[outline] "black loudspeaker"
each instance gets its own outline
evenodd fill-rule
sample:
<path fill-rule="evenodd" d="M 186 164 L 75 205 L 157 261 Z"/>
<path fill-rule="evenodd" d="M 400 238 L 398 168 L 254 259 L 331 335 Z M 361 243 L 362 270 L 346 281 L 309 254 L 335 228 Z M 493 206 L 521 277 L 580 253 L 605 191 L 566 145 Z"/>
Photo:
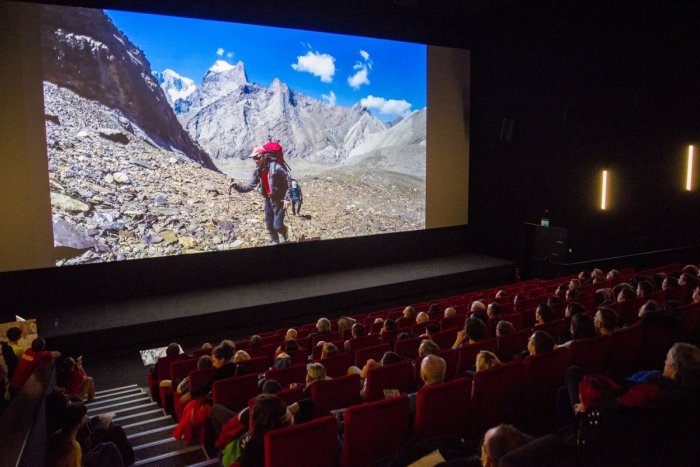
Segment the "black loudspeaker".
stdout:
<path fill-rule="evenodd" d="M 517 120 L 515 118 L 503 117 L 502 123 L 499 135 L 499 139 L 506 142 L 511 143 L 514 139 Z"/>
<path fill-rule="evenodd" d="M 535 224 L 527 224 L 530 234 L 528 236 L 531 240 L 529 249 L 530 253 L 530 258 L 542 261 L 550 261 L 554 263 L 563 263 L 567 262 L 568 248 L 567 242 L 568 230 L 562 227 L 547 227 Z"/>

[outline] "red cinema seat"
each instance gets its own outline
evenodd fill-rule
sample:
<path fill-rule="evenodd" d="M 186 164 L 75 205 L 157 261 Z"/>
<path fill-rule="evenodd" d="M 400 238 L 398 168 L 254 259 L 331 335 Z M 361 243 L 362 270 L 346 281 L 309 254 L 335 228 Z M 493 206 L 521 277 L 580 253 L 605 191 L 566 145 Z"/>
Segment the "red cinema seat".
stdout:
<path fill-rule="evenodd" d="M 380 344 L 375 346 L 365 347 L 360 349 L 355 352 L 354 357 L 354 364 L 361 368 L 365 365 L 368 359 L 373 359 L 378 362 L 381 360 L 384 353 L 391 350 L 389 344 Z"/>
<path fill-rule="evenodd" d="M 263 373 L 269 369 L 272 365 L 272 358 L 268 356 L 260 356 L 262 357 L 251 358 L 250 360 L 244 361 L 240 363 L 246 374 L 258 374 Z"/>
<path fill-rule="evenodd" d="M 300 348 L 299 350 L 286 352 L 290 357 L 293 365 L 304 363 L 308 362 L 309 353 L 308 349 Z"/>
<path fill-rule="evenodd" d="M 612 333 L 608 357 L 605 367 L 604 373 L 614 378 L 624 378 L 630 376 L 636 369 L 636 359 L 641 347 L 644 335 L 641 325 L 637 324 L 617 330 Z"/>
<path fill-rule="evenodd" d="M 472 377 L 458 378 L 449 382 L 427 386 L 419 390 L 416 396 L 416 408 L 414 425 L 415 437 L 418 440 L 441 436 L 464 436 L 468 425 L 470 410 L 470 400 Z"/>
<path fill-rule="evenodd" d="M 610 346 L 611 340 L 610 336 L 598 336 L 593 338 L 574 340 L 569 345 L 569 365 L 579 366 L 582 370 L 584 374 L 589 373 L 602 373 L 608 357 L 608 351 Z"/>
<path fill-rule="evenodd" d="M 319 341 L 329 342 L 333 342 L 341 340 L 341 336 L 339 332 L 331 332 L 327 333 L 320 333 L 315 335 L 311 337 L 311 347 L 315 347 Z"/>
<path fill-rule="evenodd" d="M 407 396 L 401 396 L 357 405 L 350 408 L 344 412 L 344 438 L 340 464 L 344 467 L 357 467 L 366 466 L 400 450 L 404 445 L 407 439 L 410 416 L 409 402 Z"/>
<path fill-rule="evenodd" d="M 534 417 L 549 415 L 550 419 L 554 414 L 556 395 L 559 388 L 564 383 L 564 374 L 568 361 L 568 351 L 562 347 L 541 355 L 527 357 L 524 361 L 528 382 L 524 402 L 524 406 L 528 414 Z"/>
<path fill-rule="evenodd" d="M 238 412 L 247 406 L 248 400 L 258 394 L 258 381 L 257 374 L 252 374 L 228 378 L 217 381 L 212 385 L 213 399 L 214 404 L 220 404 L 235 412 Z"/>
<path fill-rule="evenodd" d="M 394 346 L 394 351 L 400 355 L 406 358 L 415 359 L 418 355 L 418 349 L 422 340 L 420 337 L 416 337 L 412 338 L 408 338 L 395 341 Z"/>
<path fill-rule="evenodd" d="M 171 373 L 170 365 L 174 362 L 191 358 L 189 355 L 182 353 L 173 357 L 166 356 L 160 357 L 156 362 L 156 367 L 157 377 L 153 378 L 151 370 L 147 372 L 147 379 L 150 392 L 151 398 L 160 405 L 162 405 L 159 396 L 159 385 L 161 380 L 171 380 Z"/>
<path fill-rule="evenodd" d="M 442 331 L 437 333 L 432 336 L 432 340 L 442 349 L 447 349 L 451 348 L 455 341 L 457 333 L 460 329 L 458 328 L 453 328 Z"/>
<path fill-rule="evenodd" d="M 374 368 L 368 370 L 367 375 L 364 398 L 367 401 L 373 401 L 385 398 L 384 390 L 397 390 L 402 393 L 411 392 L 415 387 L 413 383 L 414 377 L 414 370 L 412 361 L 405 361 L 397 363 Z"/>
<path fill-rule="evenodd" d="M 306 368 L 306 364 L 300 364 L 294 365 L 288 368 L 274 368 L 266 371 L 264 375 L 264 379 L 273 379 L 279 382 L 282 387 L 288 386 L 292 383 L 305 383 L 307 370 Z"/>
<path fill-rule="evenodd" d="M 471 428 L 471 433 L 474 439 L 482 434 L 487 429 L 502 423 L 516 423 L 520 415 L 527 382 L 525 368 L 522 362 L 516 361 L 479 372 L 474 375 L 472 394 L 472 406 L 474 411 L 473 424 Z"/>
<path fill-rule="evenodd" d="M 170 374 L 173 384 L 176 385 L 186 377 L 192 371 L 196 370 L 198 358 L 189 358 L 191 359 L 177 360 L 171 363 L 170 368 Z M 171 415 L 174 413 L 173 402 L 174 394 L 177 388 L 172 386 L 159 386 L 159 398 L 161 402 L 164 413 Z"/>
<path fill-rule="evenodd" d="M 528 328 L 528 329 L 532 328 L 535 324 L 536 316 L 536 308 L 525 309 L 522 313 L 523 323 L 523 328 Z"/>
<path fill-rule="evenodd" d="M 311 397 L 315 405 L 315 412 L 314 417 L 319 417 L 329 415 L 331 410 L 335 410 L 352 406 L 363 402 L 360 396 L 361 386 L 361 380 L 359 374 L 353 374 L 329 380 L 315 382 L 309 387 Z"/>
<path fill-rule="evenodd" d="M 350 354 L 346 352 L 342 352 L 326 359 L 319 360 L 319 363 L 323 364 L 326 370 L 327 375 L 334 378 L 346 375 L 348 369 L 352 364 Z"/>
<path fill-rule="evenodd" d="M 272 430 L 265 434 L 265 467 L 277 467 L 281 466 L 290 467 L 335 467 L 337 463 L 337 420 L 331 416 L 327 416 L 297 425 L 293 425 L 283 428 Z"/>
<path fill-rule="evenodd" d="M 356 351 L 360 349 L 377 345 L 381 345 L 380 337 L 377 333 L 372 335 L 369 335 L 355 338 L 348 340 L 348 351 L 350 355 L 354 355 Z"/>
<path fill-rule="evenodd" d="M 454 376 L 457 377 L 463 376 L 466 371 L 470 370 L 474 367 L 477 355 L 480 351 L 485 350 L 497 353 L 498 348 L 497 339 L 489 339 L 487 340 L 479 341 L 475 343 L 463 345 L 457 350 L 459 354 L 457 369 Z"/>
<path fill-rule="evenodd" d="M 264 356 L 269 357 L 273 357 L 277 346 L 276 344 L 269 344 L 271 345 L 260 346 L 262 347 L 249 348 L 245 351 L 251 356 L 249 357 L 253 358 Z"/>
<path fill-rule="evenodd" d="M 547 332 L 557 342 L 559 338 L 564 332 L 567 328 L 567 321 L 563 318 L 546 323 L 542 324 L 538 324 L 533 327 L 533 332 L 539 330 Z"/>
<path fill-rule="evenodd" d="M 514 314 L 505 315 L 500 319 L 511 322 L 515 330 L 530 329 L 524 326 L 524 319 L 522 313 L 512 313 Z"/>
<path fill-rule="evenodd" d="M 203 370 L 197 370 L 190 372 L 189 376 L 190 378 L 190 392 L 206 384 L 215 370 L 214 368 L 210 368 Z M 181 417 L 184 406 L 180 402 L 179 396 L 173 400 L 173 406 L 175 415 L 178 419 Z"/>

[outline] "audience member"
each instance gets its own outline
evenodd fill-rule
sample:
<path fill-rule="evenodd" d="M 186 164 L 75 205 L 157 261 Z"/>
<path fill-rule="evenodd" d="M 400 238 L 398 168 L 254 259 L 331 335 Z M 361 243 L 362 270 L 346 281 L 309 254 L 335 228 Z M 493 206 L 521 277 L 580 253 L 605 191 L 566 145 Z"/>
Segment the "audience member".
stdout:
<path fill-rule="evenodd" d="M 249 348 L 253 348 L 251 349 L 262 347 L 263 344 L 261 336 L 257 335 L 252 335 L 249 339 Z"/>
<path fill-rule="evenodd" d="M 457 314 L 456 309 L 452 307 L 447 307 L 444 311 L 444 318 L 447 319 L 452 319 L 456 318 Z"/>
<path fill-rule="evenodd" d="M 251 357 L 247 351 L 243 350 L 240 350 L 236 351 L 233 357 L 233 361 L 235 364 L 239 364 L 243 362 L 247 361 L 251 359 Z"/>
<path fill-rule="evenodd" d="M 424 386 L 428 386 L 434 384 L 438 384 L 443 382 L 445 378 L 446 368 L 446 361 L 437 355 L 430 354 L 421 359 L 420 376 Z"/>
<path fill-rule="evenodd" d="M 552 336 L 548 333 L 541 330 L 536 330 L 528 340 L 527 349 L 529 356 L 538 356 L 552 352 L 555 346 L 555 342 Z"/>
<path fill-rule="evenodd" d="M 637 298 L 648 298 L 649 295 L 654 292 L 654 288 L 653 283 L 647 280 L 640 280 L 637 285 L 636 294 Z"/>
<path fill-rule="evenodd" d="M 32 341 L 31 348 L 24 351 L 20 359 L 16 370 L 10 382 L 10 391 L 11 395 L 16 394 L 22 387 L 29 378 L 35 369 L 44 365 L 48 366 L 57 358 L 61 356 L 60 352 L 56 351 L 45 351 L 46 344 L 44 338 L 38 337 Z"/>
<path fill-rule="evenodd" d="M 475 366 L 476 372 L 478 372 L 486 370 L 500 366 L 502 363 L 496 354 L 489 351 L 483 350 L 478 353 L 476 357 Z"/>
<path fill-rule="evenodd" d="M 429 317 L 428 313 L 424 312 L 419 312 L 416 317 L 416 324 L 424 324 L 429 322 Z"/>
<path fill-rule="evenodd" d="M 292 419 L 288 412 L 286 404 L 278 397 L 273 394 L 262 394 L 257 396 L 253 405 L 253 428 L 250 433 L 243 438 L 241 444 L 241 454 L 238 460 L 240 467 L 263 467 L 265 464 L 264 441 L 265 435 L 268 431 L 286 426 L 290 424 Z"/>
<path fill-rule="evenodd" d="M 338 349 L 336 345 L 331 342 L 324 342 L 320 358 L 323 360 L 324 359 L 334 356 L 338 353 Z"/>
<path fill-rule="evenodd" d="M 430 354 L 436 354 L 440 349 L 438 345 L 434 342 L 425 338 L 421 343 L 418 349 L 418 357 L 422 358 Z"/>
<path fill-rule="evenodd" d="M 206 396 L 210 393 L 213 383 L 222 379 L 238 376 L 245 373 L 242 367 L 233 361 L 235 347 L 232 347 L 230 342 L 224 341 L 213 350 L 211 357 L 212 359 L 212 365 L 215 370 L 212 374 L 207 382 L 202 386 L 192 391 L 181 396 L 181 403 L 185 404 L 192 399 Z"/>
<path fill-rule="evenodd" d="M 600 307 L 596 312 L 594 319 L 594 326 L 598 335 L 612 335 L 617 326 L 617 315 L 613 309 L 605 307 Z"/>
<path fill-rule="evenodd" d="M 485 323 L 480 318 L 470 317 L 465 322 L 464 329 L 458 332 L 455 342 L 452 347 L 453 349 L 457 349 L 465 342 L 470 344 L 475 343 L 483 339 L 485 332 Z"/>
<path fill-rule="evenodd" d="M 487 310 L 487 315 L 489 319 L 499 319 L 501 316 L 502 305 L 500 303 L 496 302 L 492 302 L 488 305 Z"/>
<path fill-rule="evenodd" d="M 536 309 L 535 318 L 536 324 L 545 324 L 550 322 L 554 320 L 555 313 L 553 309 L 549 306 L 545 304 L 539 304 Z"/>
<path fill-rule="evenodd" d="M 504 320 L 500 320 L 496 326 L 496 337 L 501 337 L 506 335 L 513 334 L 515 331 L 513 324 L 509 321 Z"/>
<path fill-rule="evenodd" d="M 403 317 L 410 318 L 415 318 L 416 314 L 414 307 L 409 305 L 404 308 L 403 313 Z"/>
<path fill-rule="evenodd" d="M 571 317 L 570 330 L 572 340 L 565 342 L 558 347 L 567 347 L 575 340 L 587 339 L 597 336 L 592 317 L 591 319 L 587 314 L 578 314 Z"/>
<path fill-rule="evenodd" d="M 65 358 L 57 379 L 57 384 L 65 388 L 67 395 L 82 401 L 86 400 L 91 402 L 95 397 L 95 386 L 94 379 L 86 374 L 82 364 L 82 356 L 77 357 L 79 358 L 74 359 L 70 357 Z"/>
<path fill-rule="evenodd" d="M 481 448 L 481 458 L 483 467 L 498 467 L 501 458 L 509 452 L 514 450 L 528 443 L 530 437 L 511 425 L 501 424 L 486 431 Z"/>
<path fill-rule="evenodd" d="M 351 330 L 352 327 L 357 321 L 353 318 L 345 316 L 342 316 L 337 320 L 338 330 L 343 338 L 345 332 Z"/>
<path fill-rule="evenodd" d="M 203 370 L 207 369 L 212 368 L 212 360 L 210 355 L 203 355 L 198 359 L 196 369 L 199 370 Z M 177 386 L 176 393 L 180 396 L 185 393 L 189 393 L 190 389 L 190 378 L 188 374 Z"/>

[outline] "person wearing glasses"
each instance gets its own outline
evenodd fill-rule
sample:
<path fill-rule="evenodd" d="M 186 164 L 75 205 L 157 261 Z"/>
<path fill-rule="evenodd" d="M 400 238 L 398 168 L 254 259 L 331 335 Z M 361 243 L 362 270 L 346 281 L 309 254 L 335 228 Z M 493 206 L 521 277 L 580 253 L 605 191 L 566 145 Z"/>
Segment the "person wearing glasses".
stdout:
<path fill-rule="evenodd" d="M 242 193 L 252 191 L 258 187 L 264 199 L 265 224 L 273 244 L 285 243 L 288 238 L 288 229 L 284 223 L 286 210 L 291 202 L 290 188 L 292 183 L 288 165 L 284 161 L 282 148 L 278 143 L 271 141 L 254 149 L 250 157 L 255 163 L 256 167 L 250 180 L 244 184 L 232 182 L 230 188 Z"/>

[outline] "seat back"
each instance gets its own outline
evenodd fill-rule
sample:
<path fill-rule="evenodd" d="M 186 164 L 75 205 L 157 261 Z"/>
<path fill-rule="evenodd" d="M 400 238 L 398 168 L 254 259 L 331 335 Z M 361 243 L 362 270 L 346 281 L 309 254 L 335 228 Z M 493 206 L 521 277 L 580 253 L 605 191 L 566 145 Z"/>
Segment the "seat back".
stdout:
<path fill-rule="evenodd" d="M 173 381 L 180 381 L 189 375 L 190 372 L 196 370 L 197 366 L 198 358 L 189 358 L 191 359 L 178 360 L 171 363 L 170 368 L 170 376 Z"/>
<path fill-rule="evenodd" d="M 437 333 L 432 336 L 432 340 L 442 349 L 447 349 L 451 348 L 455 341 L 457 333 L 459 330 L 459 328 L 451 328 Z"/>
<path fill-rule="evenodd" d="M 394 351 L 400 355 L 406 358 L 415 359 L 418 355 L 418 349 L 422 340 L 420 337 L 415 337 L 411 338 L 403 339 L 395 341 L 394 346 Z"/>
<path fill-rule="evenodd" d="M 331 410 L 349 407 L 363 402 L 360 396 L 361 386 L 361 380 L 359 374 L 352 374 L 329 380 L 315 382 L 310 387 L 310 394 L 315 406 L 315 412 L 314 417 L 320 417 L 325 415 L 329 415 Z"/>
<path fill-rule="evenodd" d="M 350 354 L 346 352 L 343 352 L 325 359 L 319 360 L 319 363 L 323 364 L 326 369 L 327 375 L 333 378 L 346 375 L 348 369 L 352 364 Z"/>
<path fill-rule="evenodd" d="M 575 365 L 580 367 L 584 374 L 589 373 L 602 373 L 606 362 L 611 341 L 610 336 L 598 336 L 596 337 L 587 339 L 573 340 L 569 346 L 569 365 Z"/>
<path fill-rule="evenodd" d="M 489 339 L 470 344 L 463 345 L 458 350 L 459 355 L 458 358 L 458 363 L 455 375 L 455 377 L 463 376 L 466 371 L 472 369 L 475 364 L 477 354 L 482 350 L 487 350 L 496 353 L 498 349 L 496 339 Z"/>
<path fill-rule="evenodd" d="M 401 392 L 411 392 L 414 388 L 413 382 L 414 376 L 414 371 L 412 361 L 405 361 L 397 363 L 374 368 L 368 370 L 367 374 L 364 397 L 366 401 L 373 401 L 385 398 L 384 393 L 384 389 L 395 389 Z"/>
<path fill-rule="evenodd" d="M 470 398 L 472 377 L 462 377 L 449 382 L 427 386 L 419 390 L 416 396 L 416 408 L 414 426 L 415 438 L 418 440 L 441 436 L 465 436 L 470 413 Z"/>
<path fill-rule="evenodd" d="M 371 334 L 373 335 L 368 335 L 351 339 L 348 342 L 348 351 L 350 355 L 354 355 L 357 350 L 368 347 L 377 345 L 381 344 L 379 334 Z"/>
<path fill-rule="evenodd" d="M 167 356 L 161 357 L 157 360 L 156 365 L 157 365 L 158 383 L 162 380 L 171 380 L 171 364 L 175 362 L 180 361 L 191 359 L 189 355 L 182 353 L 175 356 L 169 357 Z"/>
<path fill-rule="evenodd" d="M 257 374 L 246 375 L 223 379 L 213 383 L 212 388 L 214 404 L 220 404 L 235 412 L 237 412 L 246 407 L 249 399 L 258 393 L 258 381 Z"/>
<path fill-rule="evenodd" d="M 354 364 L 362 369 L 368 359 L 373 359 L 379 362 L 384 354 L 384 353 L 391 350 L 389 344 L 380 344 L 376 345 L 362 348 L 356 351 L 354 355 Z"/>
<path fill-rule="evenodd" d="M 337 449 L 337 421 L 332 415 L 309 421 L 309 422 L 269 431 L 265 435 L 264 443 L 265 447 L 265 467 L 294 466 L 336 467 Z"/>
<path fill-rule="evenodd" d="M 274 368 L 266 371 L 264 377 L 266 379 L 273 379 L 279 382 L 282 387 L 287 386 L 292 383 L 304 383 L 306 379 L 306 364 L 299 364 L 297 365 L 293 365 L 288 368 L 279 368 L 281 369 Z"/>
<path fill-rule="evenodd" d="M 285 352 L 291 357 L 292 365 L 304 363 L 308 363 L 309 351 L 310 350 L 303 348 L 298 349 L 300 350 Z"/>
<path fill-rule="evenodd" d="M 521 411 L 522 401 L 526 387 L 527 379 L 523 362 L 516 361 L 476 373 L 473 380 L 472 399 L 472 406 L 474 410 L 473 424 L 471 426 L 471 434 L 475 439 L 487 429 L 501 423 L 517 423 Z"/>
<path fill-rule="evenodd" d="M 523 315 L 520 313 L 515 313 L 511 314 L 502 316 L 502 319 L 511 322 L 516 332 L 517 330 L 528 329 L 529 332 L 529 328 L 525 328 Z"/>
<path fill-rule="evenodd" d="M 250 348 L 246 350 L 249 355 L 253 358 L 264 356 L 269 357 L 273 357 L 275 350 L 278 346 L 275 344 L 269 344 L 271 345 L 266 345 L 258 347 Z"/>
<path fill-rule="evenodd" d="M 555 342 L 557 342 L 562 333 L 566 330 L 567 326 L 566 320 L 562 318 L 546 323 L 542 324 L 538 324 L 533 327 L 533 332 L 539 330 L 545 331 L 549 334 L 554 338 Z"/>
<path fill-rule="evenodd" d="M 273 361 L 271 356 L 260 356 L 240 363 L 241 367 L 249 374 L 258 374 L 263 373 L 269 369 L 272 365 Z"/>
<path fill-rule="evenodd" d="M 640 324 L 636 324 L 631 326 L 614 331 L 612 335 L 604 373 L 614 378 L 623 378 L 632 374 L 636 369 L 636 358 L 641 348 L 644 332 Z"/>
<path fill-rule="evenodd" d="M 350 408 L 344 413 L 344 439 L 341 457 L 341 466 L 346 467 L 366 466 L 400 450 L 404 445 L 407 439 L 410 416 L 409 402 L 407 396 L 401 396 L 357 405 Z"/>
<path fill-rule="evenodd" d="M 316 334 L 311 337 L 311 344 L 314 348 L 319 341 L 332 342 L 340 340 L 341 336 L 339 332 L 329 332 L 327 333 L 322 333 Z"/>
<path fill-rule="evenodd" d="M 549 414 L 553 415 L 554 403 L 558 389 L 564 382 L 564 375 L 568 359 L 568 351 L 564 348 L 558 348 L 546 354 L 528 357 L 524 360 L 524 364 L 528 380 L 525 400 L 524 405 L 528 414 L 535 416 L 538 414 Z"/>
<path fill-rule="evenodd" d="M 680 307 L 675 310 L 679 316 L 683 324 L 682 340 L 686 342 L 692 342 L 696 336 L 700 322 L 700 303 L 694 303 Z"/>

